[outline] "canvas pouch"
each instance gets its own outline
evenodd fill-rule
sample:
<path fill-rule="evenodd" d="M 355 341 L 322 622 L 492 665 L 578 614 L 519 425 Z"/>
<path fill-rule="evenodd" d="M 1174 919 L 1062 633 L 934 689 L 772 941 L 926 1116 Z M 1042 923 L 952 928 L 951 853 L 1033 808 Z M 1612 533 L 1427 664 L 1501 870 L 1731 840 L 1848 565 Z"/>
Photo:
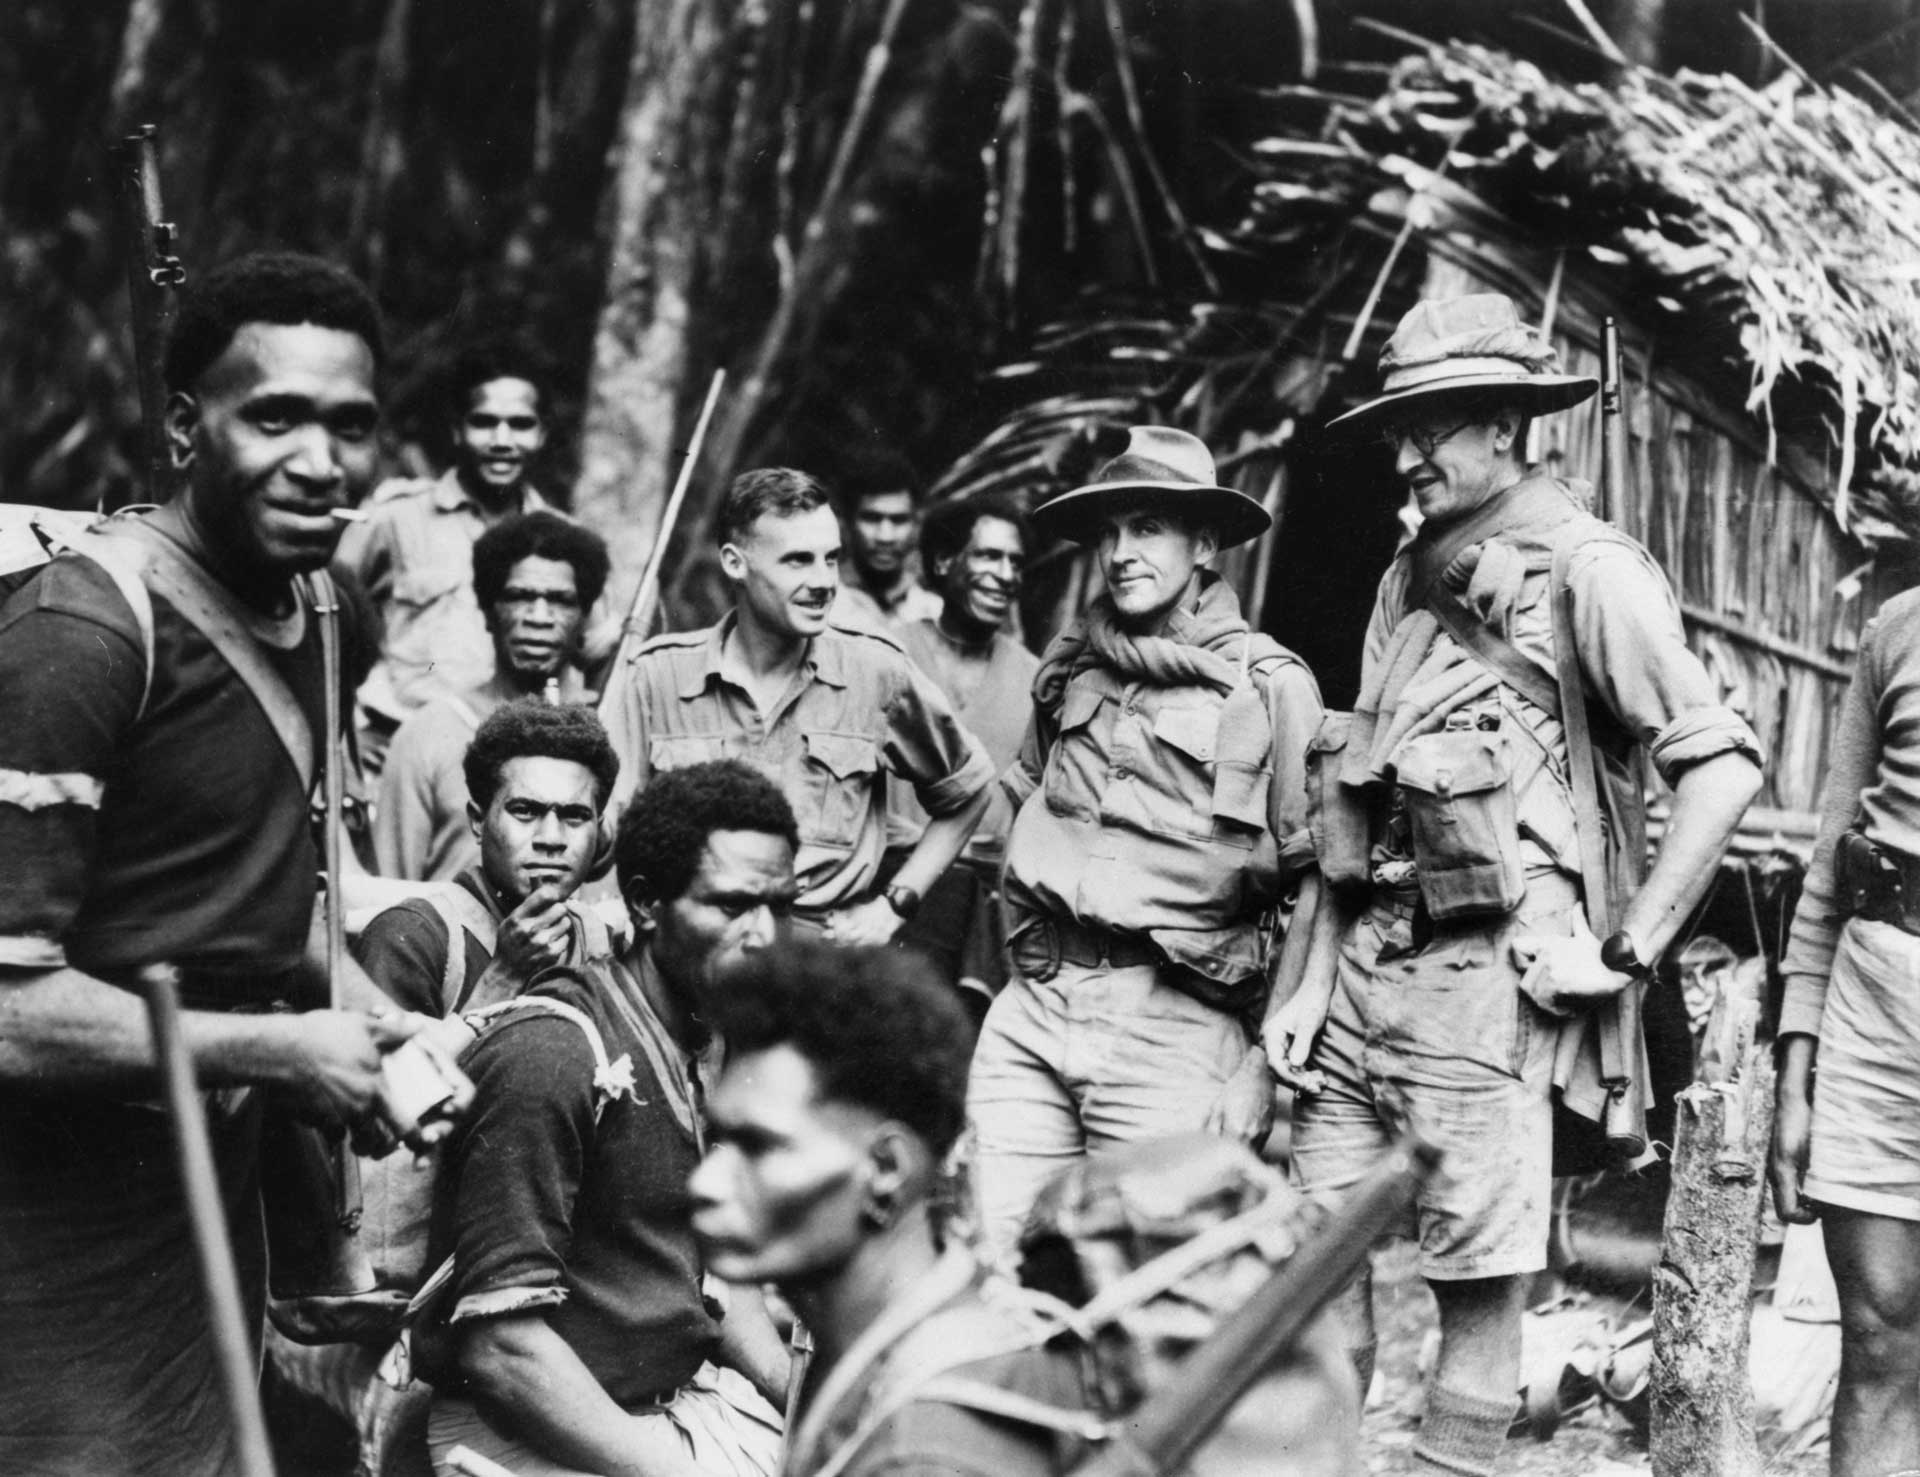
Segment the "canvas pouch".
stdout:
<path fill-rule="evenodd" d="M 1524 896 L 1525 880 L 1510 755 L 1501 733 L 1475 728 L 1451 728 L 1408 738 L 1394 755 L 1395 778 L 1405 807 L 1420 893 L 1434 921 L 1506 915 L 1516 909 Z"/>
<path fill-rule="evenodd" d="M 1309 743 L 1305 758 L 1307 781 L 1307 824 L 1320 873 L 1329 885 L 1337 889 L 1364 888 L 1370 881 L 1370 814 L 1367 791 L 1343 784 L 1340 774 L 1354 716 L 1349 712 L 1329 711 Z"/>

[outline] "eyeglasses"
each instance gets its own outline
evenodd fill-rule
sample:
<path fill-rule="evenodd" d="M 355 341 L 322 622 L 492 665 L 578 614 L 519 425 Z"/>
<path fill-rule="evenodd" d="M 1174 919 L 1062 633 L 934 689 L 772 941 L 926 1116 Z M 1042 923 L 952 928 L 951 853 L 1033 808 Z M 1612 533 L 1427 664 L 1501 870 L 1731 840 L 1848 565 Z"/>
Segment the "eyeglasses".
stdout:
<path fill-rule="evenodd" d="M 1477 424 L 1477 420 L 1469 419 L 1448 428 L 1439 430 L 1393 425 L 1385 426 L 1377 433 L 1379 442 L 1388 450 L 1397 453 L 1403 441 L 1410 441 L 1421 457 L 1430 458 L 1440 445 Z"/>

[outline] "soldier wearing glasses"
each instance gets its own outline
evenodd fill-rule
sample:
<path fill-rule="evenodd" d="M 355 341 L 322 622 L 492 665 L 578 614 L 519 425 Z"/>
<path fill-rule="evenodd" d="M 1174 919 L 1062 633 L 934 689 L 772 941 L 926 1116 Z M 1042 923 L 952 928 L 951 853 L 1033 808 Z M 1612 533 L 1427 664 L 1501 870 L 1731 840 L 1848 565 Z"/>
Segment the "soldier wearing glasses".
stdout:
<path fill-rule="evenodd" d="M 1402 319 L 1382 356 L 1384 394 L 1341 419 L 1382 433 L 1422 517 L 1421 529 L 1384 575 L 1367 635 L 1360 694 L 1350 726 L 1324 728 L 1312 756 L 1322 809 L 1314 840 L 1323 878 L 1346 899 L 1333 966 L 1270 1017 L 1262 1034 L 1277 1077 L 1296 1088 L 1294 1176 L 1310 1192 L 1340 1191 L 1356 1181 L 1399 1129 L 1413 1125 L 1447 1154 L 1417 1207 L 1421 1265 L 1438 1302 L 1443 1343 L 1414 1453 L 1428 1471 L 1490 1472 L 1508 1430 L 1519 1379 L 1521 1315 L 1528 1275 L 1545 1265 L 1552 1143 L 1551 1092 L 1561 1023 L 1644 977 L 1703 893 L 1760 778 L 1758 743 L 1687 648 L 1672 589 L 1644 549 L 1582 509 L 1575 488 L 1525 465 L 1529 417 L 1570 408 L 1594 394 L 1594 380 L 1558 373 L 1555 353 L 1500 294 L 1421 302 Z M 1595 743 L 1609 753 L 1643 743 L 1674 797 L 1659 855 L 1604 943 L 1587 925 L 1567 733 L 1535 696 L 1555 690 L 1555 558 L 1572 600 L 1568 625 Z M 1351 1334 L 1364 1379 L 1373 1359 L 1370 1289 L 1364 1278 L 1347 1296 Z M 1612 791 L 1621 816 L 1644 802 L 1625 788 Z"/>

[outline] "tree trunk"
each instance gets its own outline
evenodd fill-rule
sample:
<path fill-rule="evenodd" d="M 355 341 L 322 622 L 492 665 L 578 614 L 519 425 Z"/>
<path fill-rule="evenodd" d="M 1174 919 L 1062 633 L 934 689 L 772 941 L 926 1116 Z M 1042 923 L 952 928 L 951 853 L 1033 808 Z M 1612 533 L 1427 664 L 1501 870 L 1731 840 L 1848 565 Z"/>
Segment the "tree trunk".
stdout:
<path fill-rule="evenodd" d="M 675 430 L 685 385 L 704 367 L 694 363 L 695 294 L 710 229 L 702 188 L 715 150 L 724 146 L 702 102 L 702 79 L 722 64 L 727 31 L 712 0 L 656 0 L 637 9 L 611 192 L 611 239 L 604 300 L 596 329 L 581 439 L 581 467 L 574 494 L 574 511 L 609 541 L 615 573 L 608 592 L 624 612 L 653 544 L 666 495 L 675 471 Z"/>
<path fill-rule="evenodd" d="M 1754 1437 L 1754 1402 L 1749 1363 L 1752 1284 L 1759 1215 L 1771 1129 L 1775 1069 L 1767 1045 L 1750 1045 L 1734 1081 L 1710 1085 L 1699 1082 L 1679 1094 L 1672 1181 L 1653 1293 L 1655 1344 L 1652 1371 L 1652 1450 L 1654 1477 L 1756 1477 L 1762 1469 Z"/>

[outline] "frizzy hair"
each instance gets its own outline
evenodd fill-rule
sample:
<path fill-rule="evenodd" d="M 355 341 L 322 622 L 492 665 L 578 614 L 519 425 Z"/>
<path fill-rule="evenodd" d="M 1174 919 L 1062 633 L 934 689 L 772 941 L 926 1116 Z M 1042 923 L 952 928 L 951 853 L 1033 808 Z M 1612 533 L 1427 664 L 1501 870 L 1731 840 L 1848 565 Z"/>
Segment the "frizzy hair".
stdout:
<path fill-rule="evenodd" d="M 384 335 L 379 311 L 365 286 L 345 269 L 315 256 L 288 252 L 258 252 L 221 263 L 183 292 L 179 312 L 167 345 L 164 367 L 168 390 L 190 393 L 205 371 L 220 359 L 245 324 L 313 325 L 357 335 L 369 347 L 377 369 L 384 359 Z"/>
<path fill-rule="evenodd" d="M 787 1045 L 812 1065 L 821 1099 L 861 1107 L 903 1124 L 925 1142 L 936 1162 L 949 1152 L 964 1124 L 970 1033 L 961 1007 L 919 954 L 894 948 L 855 948 L 796 938 L 777 947 L 750 952 L 726 967 L 707 1005 L 708 1017 L 733 1057 Z"/>
<path fill-rule="evenodd" d="M 482 721 L 466 752 L 462 766 L 471 801 L 484 811 L 498 794 L 503 767 L 514 758 L 542 757 L 579 763 L 594 775 L 597 805 L 604 807 L 618 775 L 619 761 L 604 727 L 591 708 L 576 705 L 554 706 L 530 697 L 502 705 Z"/>
<path fill-rule="evenodd" d="M 691 884 L 710 836 L 716 831 L 755 831 L 779 836 L 797 851 L 800 837 L 792 808 L 778 786 L 762 772 L 739 760 L 720 759 L 655 773 L 622 815 L 615 844 L 615 871 L 622 894 L 630 897 L 635 886 L 646 899 L 665 902 L 682 896 Z"/>

